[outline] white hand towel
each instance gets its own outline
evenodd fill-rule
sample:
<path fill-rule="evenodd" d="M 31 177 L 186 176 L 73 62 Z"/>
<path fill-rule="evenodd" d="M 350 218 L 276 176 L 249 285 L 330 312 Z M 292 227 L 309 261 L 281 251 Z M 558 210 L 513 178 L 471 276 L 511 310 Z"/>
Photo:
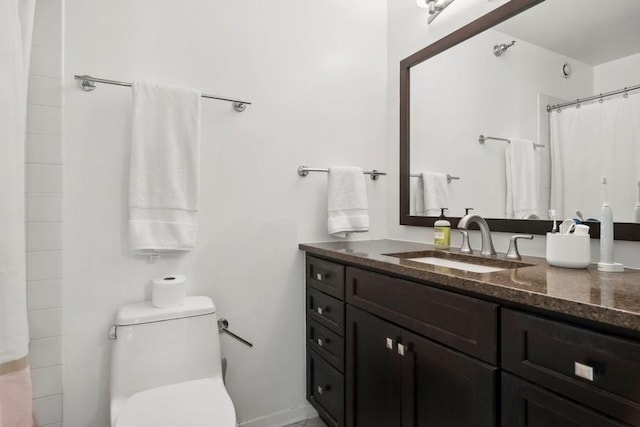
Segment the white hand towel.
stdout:
<path fill-rule="evenodd" d="M 447 175 L 443 173 L 433 172 L 422 172 L 421 175 L 420 181 L 422 181 L 422 197 L 424 209 L 423 210 L 422 215 L 431 216 L 436 216 L 440 214 L 442 208 L 449 208 L 449 190 L 448 186 Z"/>
<path fill-rule="evenodd" d="M 364 232 L 369 230 L 369 224 L 368 205 L 365 181 L 362 169 L 357 167 L 330 167 L 328 177 L 328 230 L 329 234 L 337 237 L 346 237 L 346 234 L 352 232 Z"/>
<path fill-rule="evenodd" d="M 131 248 L 137 251 L 187 251 L 195 247 L 197 231 L 196 215 L 199 203 L 201 93 L 194 90 L 164 86 L 150 83 L 133 82 L 133 124 L 130 171 L 129 204 L 130 214 L 129 227 Z"/>
<path fill-rule="evenodd" d="M 537 189 L 537 171 L 535 157 L 535 151 L 532 140 L 510 139 L 511 142 L 507 145 L 506 154 L 506 214 L 507 218 L 523 219 L 529 216 L 538 214 Z"/>

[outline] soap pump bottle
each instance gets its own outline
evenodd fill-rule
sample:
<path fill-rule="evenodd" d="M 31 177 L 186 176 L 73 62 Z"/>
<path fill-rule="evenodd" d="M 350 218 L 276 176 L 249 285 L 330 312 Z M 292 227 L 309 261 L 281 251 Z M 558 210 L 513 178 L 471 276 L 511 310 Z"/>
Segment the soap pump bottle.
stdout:
<path fill-rule="evenodd" d="M 446 208 L 441 208 L 441 214 L 439 218 L 435 221 L 434 226 L 434 244 L 437 249 L 449 249 L 450 247 L 451 225 L 450 221 L 447 220 L 444 214 L 445 210 L 449 210 Z"/>

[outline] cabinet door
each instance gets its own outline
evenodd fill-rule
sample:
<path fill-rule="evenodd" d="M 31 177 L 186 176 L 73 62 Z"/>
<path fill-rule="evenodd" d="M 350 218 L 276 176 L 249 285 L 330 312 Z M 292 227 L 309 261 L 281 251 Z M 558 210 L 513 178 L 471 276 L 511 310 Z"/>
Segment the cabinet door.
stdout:
<path fill-rule="evenodd" d="M 483 427 L 496 425 L 495 407 L 498 376 L 497 368 L 404 330 L 401 341 L 406 348 L 403 352 L 402 362 L 403 376 L 402 380 L 403 388 L 402 396 L 403 402 L 402 424 L 407 427 L 420 426 Z"/>
<path fill-rule="evenodd" d="M 630 425 L 605 416 L 565 398 L 506 373 L 502 373 L 502 427 L 549 427 L 553 426 L 572 427 L 621 427 Z"/>
<path fill-rule="evenodd" d="M 397 353 L 397 344 L 401 334 L 401 329 L 351 306 L 347 306 L 347 352 L 346 356 L 347 404 L 347 427 L 371 427 L 375 426 L 394 427 L 400 426 L 400 359 Z"/>

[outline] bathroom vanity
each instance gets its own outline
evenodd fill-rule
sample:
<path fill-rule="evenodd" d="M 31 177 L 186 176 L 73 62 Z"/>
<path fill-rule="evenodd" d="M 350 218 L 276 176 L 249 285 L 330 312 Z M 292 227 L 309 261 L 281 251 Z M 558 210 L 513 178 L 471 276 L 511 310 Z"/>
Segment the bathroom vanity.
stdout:
<path fill-rule="evenodd" d="M 543 258 L 525 257 L 522 263 L 503 264 L 499 271 L 480 273 L 411 261 L 414 256 L 434 253 L 431 245 L 388 240 L 302 244 L 306 259 L 307 397 L 329 426 L 569 426 L 640 426 L 640 272 L 630 271 L 620 274 L 605 274 L 592 270 L 569 270 L 548 266 Z M 476 264 L 496 263 L 481 257 L 464 256 Z"/>

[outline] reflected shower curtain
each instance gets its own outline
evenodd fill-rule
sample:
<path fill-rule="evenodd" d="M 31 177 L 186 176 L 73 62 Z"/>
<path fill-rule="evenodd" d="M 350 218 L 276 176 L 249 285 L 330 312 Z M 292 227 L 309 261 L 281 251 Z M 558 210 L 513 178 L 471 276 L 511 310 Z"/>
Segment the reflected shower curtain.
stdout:
<path fill-rule="evenodd" d="M 26 305 L 25 240 L 24 162 L 27 100 L 28 72 L 35 0 L 0 0 L 0 215 L 0 427 L 28 427 L 33 425 L 31 381 L 27 358 L 29 341 Z"/>
<path fill-rule="evenodd" d="M 605 99 L 603 103 L 595 102 L 583 105 L 579 108 L 567 107 L 560 112 L 554 111 L 550 113 L 551 151 L 552 174 L 551 179 L 551 208 L 556 210 L 558 219 L 573 218 L 579 208 L 585 217 L 599 218 L 603 196 L 600 181 L 601 176 L 607 176 L 609 195 L 616 221 L 630 222 L 638 191 L 637 183 L 640 178 L 640 94 L 631 94 L 626 98 L 621 96 Z"/>

